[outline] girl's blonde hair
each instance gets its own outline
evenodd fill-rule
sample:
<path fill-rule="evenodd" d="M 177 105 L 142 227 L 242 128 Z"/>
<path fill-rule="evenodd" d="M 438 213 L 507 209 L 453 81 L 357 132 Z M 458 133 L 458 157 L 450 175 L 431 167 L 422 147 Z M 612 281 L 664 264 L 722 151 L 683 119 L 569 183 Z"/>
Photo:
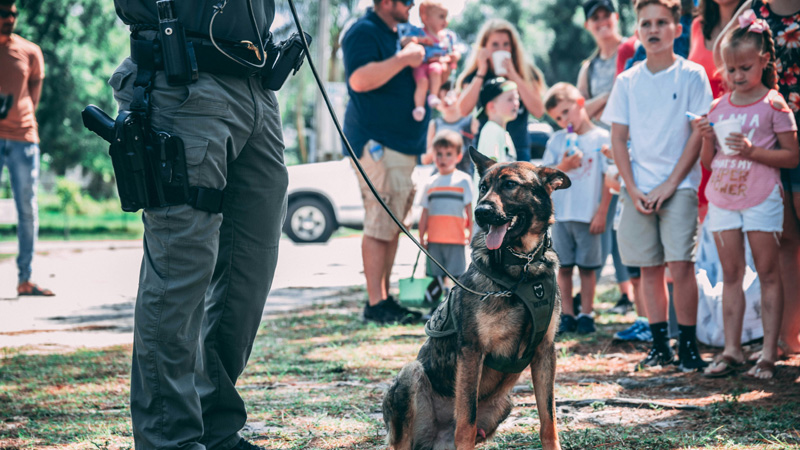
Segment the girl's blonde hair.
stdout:
<path fill-rule="evenodd" d="M 486 47 L 490 34 L 497 32 L 505 32 L 509 36 L 511 48 L 512 61 L 516 70 L 522 77 L 525 82 L 533 82 L 538 85 L 540 91 L 544 89 L 543 76 L 540 70 L 528 60 L 522 47 L 521 40 L 516 28 L 509 22 L 503 19 L 495 18 L 486 21 L 479 31 L 469 59 L 466 64 L 464 70 L 459 76 L 456 83 L 458 90 L 463 88 L 465 78 L 477 71 L 478 61 L 477 57 L 480 50 Z"/>

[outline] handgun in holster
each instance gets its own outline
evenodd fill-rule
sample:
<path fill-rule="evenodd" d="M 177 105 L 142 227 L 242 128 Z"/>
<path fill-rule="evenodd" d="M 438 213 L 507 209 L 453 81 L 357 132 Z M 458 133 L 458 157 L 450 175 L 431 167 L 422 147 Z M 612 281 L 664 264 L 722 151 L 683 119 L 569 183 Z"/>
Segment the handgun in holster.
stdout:
<path fill-rule="evenodd" d="M 123 211 L 133 212 L 146 208 L 185 204 L 190 200 L 191 194 L 186 167 L 185 152 L 183 142 L 179 137 L 163 132 L 147 130 L 141 115 L 130 111 L 121 111 L 115 121 L 95 105 L 89 105 L 82 113 L 84 125 L 110 143 L 109 153 L 111 157 Z"/>

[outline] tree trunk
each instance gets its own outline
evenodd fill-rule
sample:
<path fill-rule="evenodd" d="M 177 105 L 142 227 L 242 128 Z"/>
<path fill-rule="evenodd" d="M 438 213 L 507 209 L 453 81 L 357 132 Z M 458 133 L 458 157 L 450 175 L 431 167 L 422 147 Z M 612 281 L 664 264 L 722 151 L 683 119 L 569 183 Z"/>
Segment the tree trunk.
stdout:
<path fill-rule="evenodd" d="M 303 88 L 301 85 L 297 92 L 295 106 L 295 122 L 297 130 L 298 147 L 301 161 L 303 163 L 308 163 L 308 151 L 305 138 L 305 125 L 303 117 Z"/>

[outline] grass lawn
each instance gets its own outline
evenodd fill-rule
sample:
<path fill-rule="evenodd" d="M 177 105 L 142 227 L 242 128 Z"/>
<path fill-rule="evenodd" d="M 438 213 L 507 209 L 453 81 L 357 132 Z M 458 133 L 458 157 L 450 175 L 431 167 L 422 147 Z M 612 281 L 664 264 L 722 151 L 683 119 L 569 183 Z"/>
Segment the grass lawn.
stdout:
<path fill-rule="evenodd" d="M 101 240 L 124 239 L 140 239 L 143 234 L 143 225 L 141 221 L 141 213 L 107 212 L 100 214 L 71 216 L 65 221 L 64 215 L 59 212 L 39 211 L 39 240 Z M 10 241 L 18 239 L 16 225 L 0 224 L 0 241 Z M 69 231 L 64 233 L 66 227 Z"/>
<path fill-rule="evenodd" d="M 558 422 L 563 449 L 800 449 L 800 355 L 779 364 L 776 379 L 762 383 L 740 376 L 713 381 L 696 374 L 684 374 L 671 369 L 633 373 L 633 365 L 645 356 L 645 345 L 611 342 L 612 333 L 626 327 L 635 318 L 630 315 L 600 315 L 596 334 L 589 336 L 568 335 L 557 344 L 559 355 L 556 390 Z M 425 337 L 421 326 L 379 327 L 357 319 L 364 293 L 357 290 L 339 304 L 264 319 L 249 364 L 238 385 L 250 413 L 244 435 L 269 449 L 384 449 L 385 434 L 380 408 L 383 393 L 402 365 L 414 358 Z M 0 349 L 0 449 L 64 447 L 78 449 L 132 448 L 132 437 L 127 408 L 130 347 L 115 347 L 102 350 L 45 355 Z M 517 406 L 485 449 L 539 449 L 538 420 L 529 375 L 525 374 L 512 395 Z M 598 305 L 599 311 L 613 305 L 614 293 L 605 293 Z M 717 349 L 703 348 L 705 358 L 710 358 Z"/>

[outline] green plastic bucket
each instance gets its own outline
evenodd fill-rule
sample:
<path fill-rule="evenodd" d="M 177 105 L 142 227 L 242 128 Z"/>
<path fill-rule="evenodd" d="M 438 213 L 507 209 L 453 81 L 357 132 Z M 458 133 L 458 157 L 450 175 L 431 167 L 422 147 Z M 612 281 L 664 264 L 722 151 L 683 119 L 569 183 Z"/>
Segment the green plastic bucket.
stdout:
<path fill-rule="evenodd" d="M 421 253 L 419 250 L 412 271 L 412 276 L 408 278 L 399 279 L 399 296 L 398 300 L 401 305 L 412 307 L 419 307 L 425 305 L 425 293 L 428 286 L 433 280 L 431 277 L 414 277 Z"/>
<path fill-rule="evenodd" d="M 425 302 L 425 293 L 428 286 L 433 280 L 431 277 L 426 277 L 416 278 L 412 277 L 399 280 L 399 301 L 403 306 L 416 307 L 424 306 Z"/>

